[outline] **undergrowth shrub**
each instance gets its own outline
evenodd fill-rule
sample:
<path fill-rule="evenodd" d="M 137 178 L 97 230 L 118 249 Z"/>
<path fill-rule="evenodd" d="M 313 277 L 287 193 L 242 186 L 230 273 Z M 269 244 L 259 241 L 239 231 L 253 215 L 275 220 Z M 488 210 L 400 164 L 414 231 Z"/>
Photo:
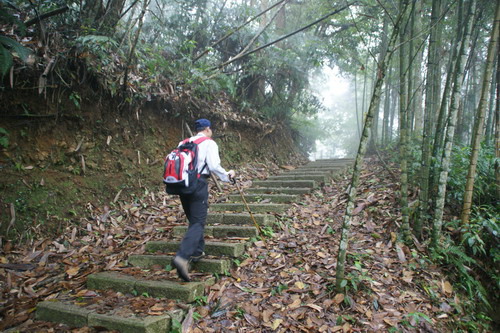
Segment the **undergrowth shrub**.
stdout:
<path fill-rule="evenodd" d="M 494 147 L 483 144 L 480 150 L 477 165 L 474 189 L 473 203 L 476 205 L 496 205 L 498 200 L 496 197 L 495 179 L 495 152 Z M 447 190 L 447 199 L 451 202 L 461 205 L 463 197 L 470 160 L 471 151 L 470 147 L 458 146 L 454 146 L 451 157 L 451 163 L 448 177 Z"/>

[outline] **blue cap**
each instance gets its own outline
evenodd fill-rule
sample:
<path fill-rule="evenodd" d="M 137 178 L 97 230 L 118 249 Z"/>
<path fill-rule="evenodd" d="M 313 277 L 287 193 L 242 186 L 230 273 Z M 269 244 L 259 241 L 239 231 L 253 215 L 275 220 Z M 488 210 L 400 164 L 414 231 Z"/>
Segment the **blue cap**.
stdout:
<path fill-rule="evenodd" d="M 201 130 L 207 127 L 211 127 L 211 122 L 209 120 L 205 119 L 199 119 L 195 121 L 195 129 L 196 131 Z"/>

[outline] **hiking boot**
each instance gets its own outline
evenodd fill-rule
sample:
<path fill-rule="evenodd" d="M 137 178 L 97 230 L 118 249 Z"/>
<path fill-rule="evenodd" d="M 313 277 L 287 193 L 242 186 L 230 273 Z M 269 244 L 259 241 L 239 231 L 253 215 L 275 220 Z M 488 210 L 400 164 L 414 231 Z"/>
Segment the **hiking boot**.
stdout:
<path fill-rule="evenodd" d="M 195 263 L 199 262 L 200 260 L 204 258 L 206 254 L 204 253 L 206 252 L 203 252 L 199 255 L 195 256 L 191 256 L 189 261 Z"/>
<path fill-rule="evenodd" d="M 189 269 L 189 261 L 179 256 L 175 256 L 175 257 L 172 261 L 172 265 L 177 269 L 177 273 L 180 278 L 186 282 L 190 282 L 190 279 L 188 271 Z"/>

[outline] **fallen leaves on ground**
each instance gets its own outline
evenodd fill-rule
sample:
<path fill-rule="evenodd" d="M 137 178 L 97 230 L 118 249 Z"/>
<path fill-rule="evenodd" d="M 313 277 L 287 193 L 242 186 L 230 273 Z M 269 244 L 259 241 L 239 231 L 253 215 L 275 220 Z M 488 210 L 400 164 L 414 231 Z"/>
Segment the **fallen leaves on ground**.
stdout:
<path fill-rule="evenodd" d="M 378 164 L 372 161 L 361 177 L 351 230 L 351 236 L 346 268 L 347 292 L 338 293 L 335 288 L 335 272 L 339 238 L 346 201 L 346 192 L 350 178 L 345 175 L 308 195 L 302 196 L 299 202 L 292 204 L 287 212 L 277 216 L 278 221 L 273 237 L 255 243 L 247 251 L 239 266 L 231 270 L 230 275 L 220 277 L 213 286 L 206 288 L 206 304 L 198 304 L 183 326 L 184 331 L 199 332 L 339 332 L 400 330 L 398 331 L 447 332 L 446 323 L 461 315 L 454 305 L 460 302 L 451 285 L 437 268 L 422 259 L 421 253 L 400 243 L 397 238 L 399 225 L 397 195 L 399 188 L 389 178 Z M 112 270 L 149 279 L 178 279 L 173 272 L 160 267 L 147 271 L 125 266 L 127 256 L 132 253 L 143 253 L 147 241 L 171 238 L 172 227 L 184 224 L 184 217 L 178 198 L 159 192 L 148 192 L 131 202 L 119 201 L 112 206 L 98 207 L 88 203 L 88 217 L 82 217 L 79 224 L 68 226 L 63 234 L 52 239 L 46 238 L 18 247 L 5 243 L 0 258 L 0 285 L 2 293 L 0 302 L 1 330 L 14 326 L 25 332 L 61 332 L 69 329 L 56 324 L 35 322 L 33 314 L 37 303 L 45 299 L 67 299 L 106 313 L 113 312 L 123 315 L 158 315 L 180 305 L 168 300 L 159 300 L 141 295 L 125 295 L 118 293 L 87 290 L 84 283 L 89 274 L 105 270 Z M 239 171 L 241 187 L 251 186 L 251 179 L 262 179 L 279 172 L 279 166 L 269 169 L 258 166 L 249 166 Z M 224 193 L 212 193 L 210 202 L 218 202 L 237 190 L 224 184 Z M 93 328 L 81 328 L 71 332 L 94 332 Z"/>

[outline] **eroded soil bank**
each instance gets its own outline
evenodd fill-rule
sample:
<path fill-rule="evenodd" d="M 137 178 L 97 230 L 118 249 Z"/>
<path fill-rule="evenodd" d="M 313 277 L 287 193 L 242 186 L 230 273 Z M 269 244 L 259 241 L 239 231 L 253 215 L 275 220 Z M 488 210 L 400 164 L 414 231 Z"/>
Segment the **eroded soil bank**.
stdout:
<path fill-rule="evenodd" d="M 34 89 L 12 91 L 7 89 L 1 93 L 0 106 L 0 123 L 2 143 L 0 147 L 0 235 L 4 244 L 6 240 L 19 241 L 29 241 L 46 234 L 60 233 L 69 225 L 78 223 L 85 214 L 88 207 L 99 207 L 126 198 L 131 200 L 145 191 L 160 188 L 164 156 L 182 139 L 188 135 L 186 124 L 190 124 L 197 118 L 204 117 L 212 119 L 215 138 L 219 145 L 223 166 L 235 169 L 244 162 L 255 161 L 266 164 L 301 163 L 305 161 L 304 155 L 297 149 L 292 131 L 285 124 L 268 124 L 246 112 L 239 112 L 233 104 L 222 95 L 214 97 L 212 101 L 204 101 L 184 93 L 168 99 L 149 101 L 135 107 L 125 107 L 124 101 L 105 95 L 102 90 L 88 88 L 70 94 L 62 89 L 55 89 L 46 94 L 38 95 Z"/>

